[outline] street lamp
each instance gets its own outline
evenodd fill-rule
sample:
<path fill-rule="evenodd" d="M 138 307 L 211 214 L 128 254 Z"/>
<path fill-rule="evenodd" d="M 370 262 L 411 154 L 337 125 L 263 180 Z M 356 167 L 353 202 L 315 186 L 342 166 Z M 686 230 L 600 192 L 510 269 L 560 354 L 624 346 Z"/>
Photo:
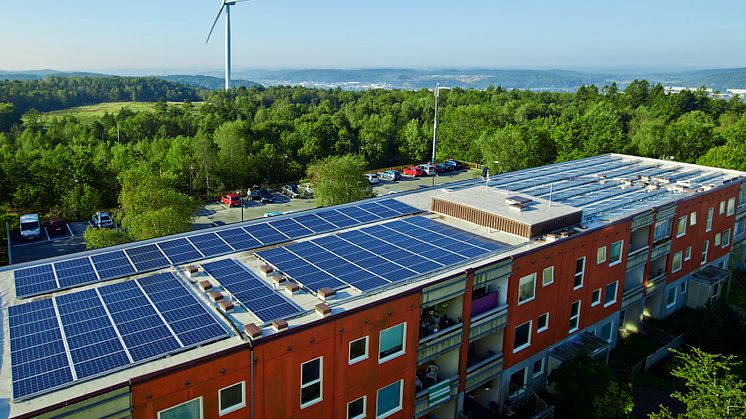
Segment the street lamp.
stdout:
<path fill-rule="evenodd" d="M 79 210 L 80 204 L 80 196 L 79 179 L 75 178 L 74 181 L 76 185 L 75 187 L 76 191 L 76 206 L 75 208 L 76 220 L 80 220 L 80 208 Z"/>
<path fill-rule="evenodd" d="M 440 87 L 439 83 L 437 83 L 434 92 L 435 100 L 434 123 L 433 142 L 431 163 L 435 166 L 436 160 L 437 134 L 438 130 L 438 115 L 439 93 L 440 89 L 450 89 L 447 87 Z M 433 177 L 432 183 L 434 187 L 434 175 Z"/>
<path fill-rule="evenodd" d="M 189 175 L 190 176 L 189 181 L 189 188 L 190 196 L 192 196 L 192 176 L 194 168 L 192 164 L 190 164 L 189 169 L 190 170 Z"/>

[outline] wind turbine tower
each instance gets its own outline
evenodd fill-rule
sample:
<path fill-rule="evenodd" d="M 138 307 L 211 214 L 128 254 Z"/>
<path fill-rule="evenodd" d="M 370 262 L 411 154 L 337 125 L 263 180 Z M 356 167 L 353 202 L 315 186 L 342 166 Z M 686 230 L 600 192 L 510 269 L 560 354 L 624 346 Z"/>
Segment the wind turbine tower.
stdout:
<path fill-rule="evenodd" d="M 231 38 L 230 15 L 230 8 L 240 2 L 248 1 L 250 0 L 221 0 L 221 5 L 206 40 L 206 44 L 208 43 L 212 33 L 220 17 L 221 13 L 225 10 L 225 87 L 226 91 L 230 89 L 231 73 Z"/>

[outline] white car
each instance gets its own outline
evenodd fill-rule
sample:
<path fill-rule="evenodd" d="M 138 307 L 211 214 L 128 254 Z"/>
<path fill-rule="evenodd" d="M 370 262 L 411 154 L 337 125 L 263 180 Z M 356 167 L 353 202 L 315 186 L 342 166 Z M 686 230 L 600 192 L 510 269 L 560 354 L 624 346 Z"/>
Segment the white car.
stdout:
<path fill-rule="evenodd" d="M 379 179 L 377 175 L 378 174 L 365 174 L 364 176 L 367 180 L 369 185 L 372 185 L 379 184 Z"/>
<path fill-rule="evenodd" d="M 20 216 L 20 229 L 21 237 L 25 239 L 32 239 L 36 238 L 40 236 L 40 227 L 39 218 L 37 214 L 28 214 Z"/>
<path fill-rule="evenodd" d="M 90 224 L 95 228 L 113 228 L 114 224 L 112 219 L 108 213 L 104 212 L 96 212 L 91 219 Z"/>
<path fill-rule="evenodd" d="M 435 165 L 431 164 L 421 164 L 417 166 L 428 176 L 433 176 L 437 174 Z"/>

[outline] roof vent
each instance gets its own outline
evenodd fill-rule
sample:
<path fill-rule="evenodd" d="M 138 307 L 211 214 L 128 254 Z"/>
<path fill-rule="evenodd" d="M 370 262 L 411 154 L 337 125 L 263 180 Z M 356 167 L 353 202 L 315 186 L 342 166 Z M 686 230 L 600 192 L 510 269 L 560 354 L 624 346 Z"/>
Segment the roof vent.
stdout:
<path fill-rule="evenodd" d="M 324 317 L 331 314 L 332 310 L 331 309 L 327 304 L 323 303 L 320 303 L 315 306 L 315 310 L 320 316 Z"/>
<path fill-rule="evenodd" d="M 323 301 L 325 301 L 332 298 L 336 293 L 334 289 L 330 287 L 324 287 L 317 290 L 317 297 L 321 299 Z"/>
<path fill-rule="evenodd" d="M 269 277 L 274 271 L 274 268 L 267 264 L 265 264 L 260 266 L 260 270 L 265 277 Z"/>
<path fill-rule="evenodd" d="M 195 265 L 190 265 L 185 268 L 186 273 L 189 278 L 193 278 L 199 274 L 199 268 Z"/>
<path fill-rule="evenodd" d="M 291 295 L 295 294 L 295 293 L 299 292 L 300 288 L 299 284 L 293 281 L 286 281 L 285 284 L 285 291 Z"/>
<path fill-rule="evenodd" d="M 282 319 L 277 319 L 272 322 L 272 325 L 273 329 L 277 332 L 282 331 L 288 329 L 288 323 L 286 320 Z"/>
<path fill-rule="evenodd" d="M 529 205 L 534 202 L 529 198 L 521 196 L 515 195 L 509 195 L 504 199 L 509 209 L 520 212 L 525 210 L 529 208 Z"/>
<path fill-rule="evenodd" d="M 199 282 L 199 286 L 202 291 L 205 292 L 206 292 L 214 287 L 213 286 L 209 280 L 204 280 Z"/>
<path fill-rule="evenodd" d="M 262 333 L 261 328 L 260 328 L 254 323 L 250 323 L 245 325 L 244 326 L 244 332 L 246 333 L 249 338 L 254 339 L 261 337 Z"/>
<path fill-rule="evenodd" d="M 209 293 L 208 294 L 210 299 L 214 302 L 219 302 L 217 301 L 223 300 L 224 296 L 223 295 L 220 291 L 213 291 Z"/>
<path fill-rule="evenodd" d="M 218 304 L 220 308 L 223 312 L 227 313 L 231 311 L 235 308 L 234 304 L 230 301 L 224 300 L 225 301 L 220 301 Z"/>
<path fill-rule="evenodd" d="M 275 289 L 279 289 L 286 281 L 287 279 L 286 275 L 278 274 L 271 277 L 273 285 L 274 285 Z"/>

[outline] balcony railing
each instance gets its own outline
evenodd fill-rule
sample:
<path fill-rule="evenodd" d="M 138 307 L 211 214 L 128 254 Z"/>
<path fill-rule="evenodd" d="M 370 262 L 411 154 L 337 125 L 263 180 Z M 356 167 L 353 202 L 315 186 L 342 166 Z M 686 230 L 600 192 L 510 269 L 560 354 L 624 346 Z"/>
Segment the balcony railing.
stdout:
<path fill-rule="evenodd" d="M 496 307 L 471 319 L 469 342 L 473 341 L 505 327 L 508 315 L 508 305 L 501 305 L 503 306 Z"/>
<path fill-rule="evenodd" d="M 465 391 L 470 391 L 476 388 L 498 376 L 502 372 L 503 358 L 502 353 L 497 353 L 480 360 L 475 363 L 467 367 L 466 374 L 466 384 Z"/>
<path fill-rule="evenodd" d="M 637 217 L 632 221 L 631 230 L 634 231 L 639 229 L 645 227 L 652 225 L 654 218 L 654 213 L 647 214 Z"/>
<path fill-rule="evenodd" d="M 624 291 L 623 298 L 621 306 L 623 309 L 629 306 L 642 299 L 643 295 L 644 287 L 641 283 L 629 289 Z"/>
<path fill-rule="evenodd" d="M 647 285 L 647 295 L 657 290 L 662 288 L 665 283 L 667 275 L 666 272 L 663 272 L 649 278 Z"/>
<path fill-rule="evenodd" d="M 671 251 L 671 240 L 666 240 L 668 241 L 655 245 L 652 249 L 650 259 L 653 260 L 659 257 L 669 254 Z"/>
<path fill-rule="evenodd" d="M 628 256 L 627 261 L 626 269 L 629 270 L 635 267 L 645 264 L 648 260 L 649 256 L 648 247 L 646 244 L 645 246 L 630 252 Z"/>
<path fill-rule="evenodd" d="M 463 332 L 463 323 L 460 322 L 438 332 L 425 337 L 419 340 L 418 361 L 418 366 L 434 359 L 446 352 L 461 345 L 463 340 L 462 338 Z"/>
<path fill-rule="evenodd" d="M 419 417 L 431 412 L 449 401 L 458 395 L 459 377 L 456 375 L 440 381 L 421 391 L 416 394 L 415 405 L 415 417 Z"/>

